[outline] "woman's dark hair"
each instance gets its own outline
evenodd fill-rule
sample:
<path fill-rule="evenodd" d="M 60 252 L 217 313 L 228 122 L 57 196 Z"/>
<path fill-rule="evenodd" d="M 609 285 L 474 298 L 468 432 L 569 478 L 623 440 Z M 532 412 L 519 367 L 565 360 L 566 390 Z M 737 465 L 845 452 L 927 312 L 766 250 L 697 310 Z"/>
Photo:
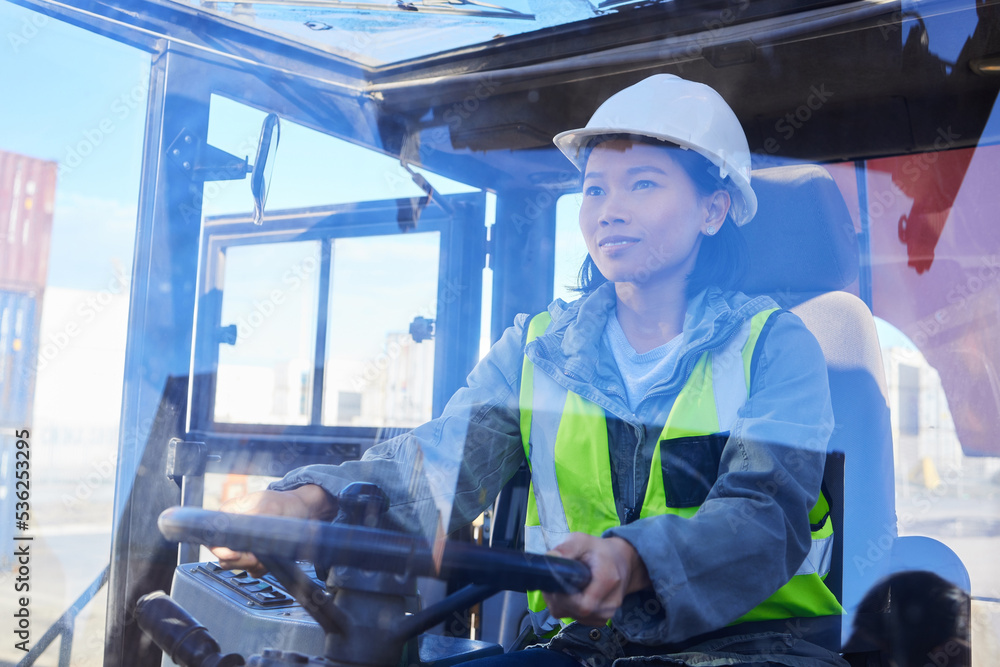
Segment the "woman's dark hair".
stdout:
<path fill-rule="evenodd" d="M 716 235 L 703 237 L 694 269 L 687 278 L 686 295 L 689 299 L 711 285 L 724 290 L 738 289 L 749 267 L 749 250 L 741 231 L 734 221 L 731 208 L 726 220 Z M 733 191 L 728 185 L 731 178 L 720 179 L 718 168 L 706 158 L 693 150 L 685 150 L 674 144 L 639 135 L 605 135 L 587 148 L 588 155 L 595 146 L 608 140 L 621 139 L 670 149 L 672 158 L 681 166 L 692 180 L 699 195 L 708 196 L 719 190 Z M 589 253 L 580 268 L 577 291 L 587 294 L 608 280 L 600 272 Z"/>

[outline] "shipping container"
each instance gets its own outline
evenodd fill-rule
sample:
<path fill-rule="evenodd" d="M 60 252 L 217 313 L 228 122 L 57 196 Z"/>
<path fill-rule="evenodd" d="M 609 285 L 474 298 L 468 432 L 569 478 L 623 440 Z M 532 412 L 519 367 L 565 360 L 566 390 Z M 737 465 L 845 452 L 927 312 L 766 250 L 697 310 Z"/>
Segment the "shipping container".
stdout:
<path fill-rule="evenodd" d="M 42 289 L 46 282 L 58 163 L 7 152 L 0 151 L 0 290 L 36 291 Z"/>
<path fill-rule="evenodd" d="M 36 292 L 20 292 L 0 290 L 0 428 L 24 428 L 30 425 L 32 415 L 35 374 L 39 337 L 41 295 Z"/>

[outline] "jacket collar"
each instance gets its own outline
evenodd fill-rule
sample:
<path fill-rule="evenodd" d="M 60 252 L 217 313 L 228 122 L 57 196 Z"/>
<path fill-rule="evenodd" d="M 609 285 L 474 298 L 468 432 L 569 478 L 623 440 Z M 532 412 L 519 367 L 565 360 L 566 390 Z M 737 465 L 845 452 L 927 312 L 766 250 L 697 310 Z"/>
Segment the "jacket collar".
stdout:
<path fill-rule="evenodd" d="M 601 354 L 602 335 L 609 316 L 616 306 L 615 284 L 608 282 L 569 304 L 557 299 L 549 307 L 552 323 L 545 333 L 528 346 L 526 353 L 533 363 L 571 389 L 578 390 L 569 384 L 595 385 L 599 390 L 621 383 L 609 354 Z M 744 321 L 763 309 L 776 306 L 767 296 L 750 297 L 738 292 L 724 292 L 716 288 L 709 288 L 690 299 L 685 317 L 678 368 L 681 372 L 666 380 L 667 385 L 678 389 L 703 351 L 722 346 L 742 325 Z"/>

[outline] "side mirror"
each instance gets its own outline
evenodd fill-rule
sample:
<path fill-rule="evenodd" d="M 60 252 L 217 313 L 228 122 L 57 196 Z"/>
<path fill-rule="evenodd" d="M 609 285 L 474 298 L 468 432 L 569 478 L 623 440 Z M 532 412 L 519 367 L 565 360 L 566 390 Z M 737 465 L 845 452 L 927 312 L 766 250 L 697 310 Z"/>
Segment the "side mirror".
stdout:
<path fill-rule="evenodd" d="M 266 200 L 270 185 L 275 155 L 280 137 L 280 125 L 279 118 L 276 114 L 272 113 L 267 115 L 262 125 L 261 133 L 252 170 L 250 185 L 254 203 L 254 224 L 261 225 L 263 221 Z"/>

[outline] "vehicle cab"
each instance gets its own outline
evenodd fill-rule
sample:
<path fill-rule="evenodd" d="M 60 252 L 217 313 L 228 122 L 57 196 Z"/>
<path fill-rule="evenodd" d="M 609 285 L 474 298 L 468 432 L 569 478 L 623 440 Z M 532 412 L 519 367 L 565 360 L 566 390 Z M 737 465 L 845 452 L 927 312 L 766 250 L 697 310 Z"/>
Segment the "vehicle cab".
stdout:
<path fill-rule="evenodd" d="M 357 460 L 369 448 L 435 417 L 518 313 L 540 313 L 555 297 L 570 301 L 585 248 L 577 230 L 580 176 L 550 141 L 560 131 L 581 126 L 613 92 L 655 73 L 669 73 L 711 85 L 730 103 L 745 130 L 763 191 L 760 224 L 746 227 L 757 260 L 747 292 L 766 293 L 823 329 L 839 433 L 849 442 L 829 456 L 844 535 L 838 554 L 845 651 L 865 594 L 894 571 L 931 570 L 970 596 L 968 634 L 974 664 L 987 665 L 1000 650 L 1000 580 L 993 558 L 1000 535 L 1000 297 L 1000 195 L 994 175 L 1000 166 L 1000 3 L 942 0 L 630 2 L 589 0 L 465 2 L 212 2 L 208 0 L 17 0 L 0 3 L 5 90 L 0 151 L 0 518 L 0 611 L 31 619 L 0 645 L 0 664 L 159 665 L 163 656 L 134 620 L 135 603 L 144 595 L 176 586 L 178 571 L 211 560 L 200 544 L 165 539 L 156 517 L 174 505 L 212 510 L 303 465 Z M 523 594 L 503 591 L 441 621 L 431 633 L 511 646 L 524 616 Z M 517 549 L 528 478 L 524 469 L 480 521 L 449 540 Z M 421 577 L 419 605 L 430 606 L 458 586 Z M 827 305 L 848 299 L 858 325 Z"/>

